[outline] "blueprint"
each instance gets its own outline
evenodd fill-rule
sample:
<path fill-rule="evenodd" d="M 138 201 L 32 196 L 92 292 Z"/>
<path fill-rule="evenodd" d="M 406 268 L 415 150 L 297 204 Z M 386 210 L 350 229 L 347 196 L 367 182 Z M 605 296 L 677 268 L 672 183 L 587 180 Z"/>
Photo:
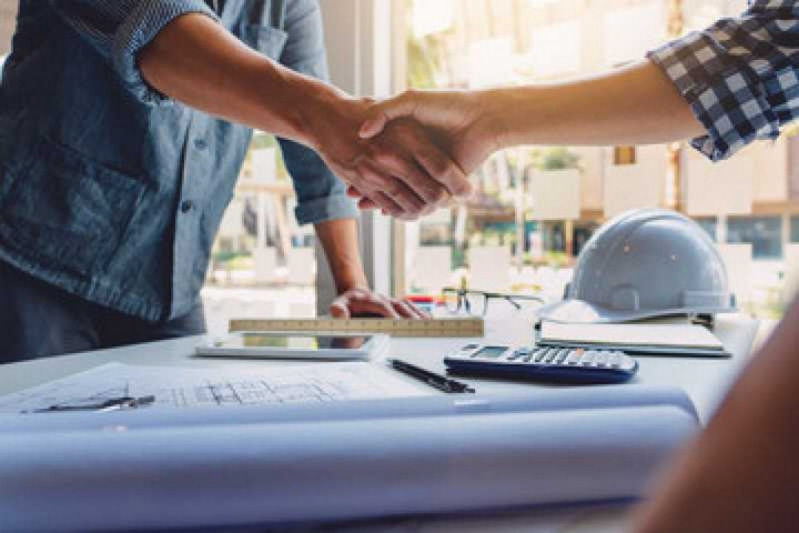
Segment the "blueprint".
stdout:
<path fill-rule="evenodd" d="M 445 395 L 379 365 L 357 362 L 294 366 L 254 365 L 205 369 L 108 365 L 0 398 L 0 468 L 0 510 L 4 531 L 90 531 L 187 530 L 331 522 L 429 515 L 452 516 L 467 512 L 530 508 L 556 504 L 622 501 L 640 497 L 659 466 L 700 429 L 687 395 L 678 389 L 639 385 L 531 390 L 514 396 Z M 155 406 L 132 410 L 31 415 L 13 414 L 67 402 L 110 399 L 119 395 L 156 395 Z M 528 528 L 523 517 L 510 522 L 507 530 L 554 531 L 600 531 L 593 522 L 586 528 L 559 514 Z M 456 526 L 448 531 L 504 530 L 478 526 L 472 529 Z"/>
<path fill-rule="evenodd" d="M 29 412 L 55 405 L 68 405 L 98 403 L 120 397 L 139 397 L 155 395 L 155 403 L 146 409 L 281 404 L 321 403 L 348 400 L 422 396 L 430 393 L 419 385 L 410 383 L 386 369 L 362 362 L 350 362 L 292 366 L 274 366 L 237 370 L 205 368 L 151 367 L 110 363 L 93 369 L 0 398 L 0 412 L 12 413 Z"/>

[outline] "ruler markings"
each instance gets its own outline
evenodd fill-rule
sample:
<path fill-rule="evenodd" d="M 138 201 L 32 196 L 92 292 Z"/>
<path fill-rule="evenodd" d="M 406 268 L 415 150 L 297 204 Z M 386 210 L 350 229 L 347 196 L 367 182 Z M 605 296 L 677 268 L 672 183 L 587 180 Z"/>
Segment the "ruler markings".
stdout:
<path fill-rule="evenodd" d="M 482 337 L 484 333 L 484 320 L 477 318 L 466 319 L 437 319 L 425 321 L 382 319 L 258 319 L 234 319 L 230 321 L 229 328 L 231 332 L 250 331 L 273 331 L 320 332 L 324 333 L 335 332 L 385 333 L 399 337 L 444 337 L 448 336 L 471 337 Z"/>

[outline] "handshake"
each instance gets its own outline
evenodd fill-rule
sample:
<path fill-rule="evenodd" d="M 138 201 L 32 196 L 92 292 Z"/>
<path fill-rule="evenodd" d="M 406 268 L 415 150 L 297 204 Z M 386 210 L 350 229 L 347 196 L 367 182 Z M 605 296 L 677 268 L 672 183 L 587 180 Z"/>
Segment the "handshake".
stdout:
<path fill-rule="evenodd" d="M 473 188 L 467 177 L 493 152 L 499 148 L 500 128 L 485 117 L 486 108 L 479 93 L 437 93 L 409 91 L 397 97 L 381 102 L 343 98 L 325 106 L 310 129 L 314 131 L 312 146 L 321 156 L 329 167 L 348 185 L 348 195 L 357 199 L 360 209 L 379 209 L 385 214 L 404 220 L 413 220 L 447 204 L 453 198 L 464 198 L 471 195 Z"/>

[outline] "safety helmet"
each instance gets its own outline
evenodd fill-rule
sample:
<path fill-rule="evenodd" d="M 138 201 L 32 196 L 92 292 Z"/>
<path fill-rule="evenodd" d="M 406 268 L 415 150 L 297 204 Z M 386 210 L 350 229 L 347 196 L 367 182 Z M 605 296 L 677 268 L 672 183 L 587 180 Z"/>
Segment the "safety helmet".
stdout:
<path fill-rule="evenodd" d="M 567 286 L 564 300 L 542 307 L 538 317 L 550 321 L 583 323 L 602 322 L 624 322 L 664 316 L 683 315 L 704 315 L 736 311 L 735 297 L 729 292 L 727 273 L 721 256 L 706 232 L 692 220 L 676 212 L 660 209 L 639 209 L 623 213 L 602 226 L 586 244 L 578 259 L 572 282 Z"/>

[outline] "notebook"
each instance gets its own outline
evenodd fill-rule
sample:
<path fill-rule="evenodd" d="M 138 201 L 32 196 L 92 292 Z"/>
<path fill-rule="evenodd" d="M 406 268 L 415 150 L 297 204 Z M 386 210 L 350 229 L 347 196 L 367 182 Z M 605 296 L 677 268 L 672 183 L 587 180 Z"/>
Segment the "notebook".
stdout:
<path fill-rule="evenodd" d="M 665 323 L 648 323 L 644 322 L 619 324 L 577 324 L 542 322 L 538 345 L 560 346 L 622 350 L 635 355 L 678 355 L 712 357 L 731 357 L 722 342 L 704 326 L 682 323 L 669 324 Z"/>

